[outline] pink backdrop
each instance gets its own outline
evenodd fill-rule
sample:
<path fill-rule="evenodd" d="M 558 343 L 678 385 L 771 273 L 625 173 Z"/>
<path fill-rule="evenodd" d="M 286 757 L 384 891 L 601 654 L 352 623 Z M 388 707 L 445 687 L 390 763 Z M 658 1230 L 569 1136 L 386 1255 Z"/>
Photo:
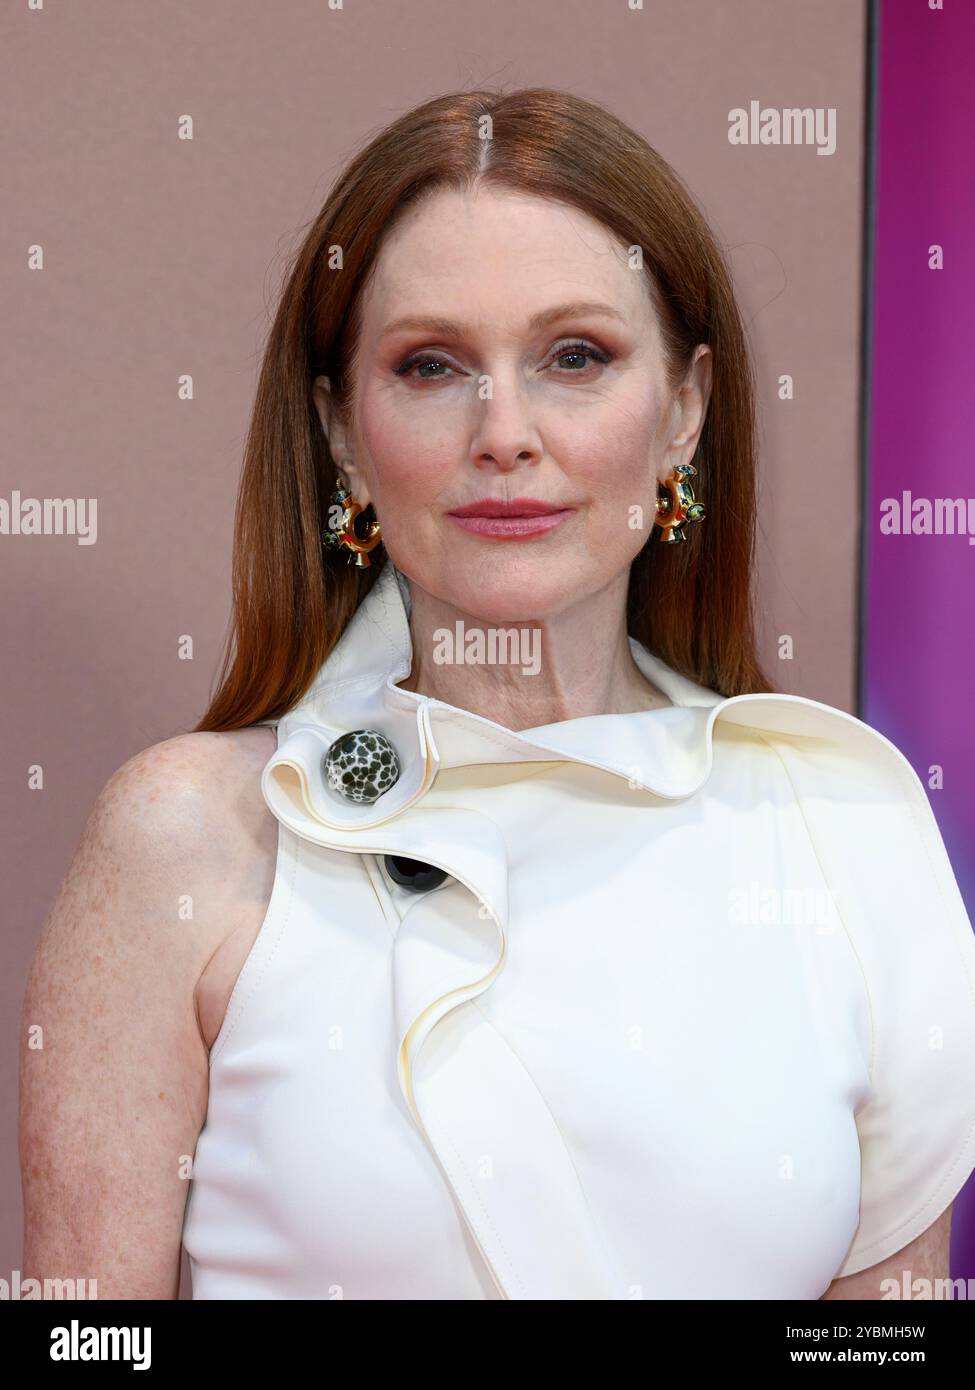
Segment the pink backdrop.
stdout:
<path fill-rule="evenodd" d="M 421 99 L 459 87 L 554 85 L 603 102 L 644 134 L 690 185 L 726 249 L 757 356 L 762 470 L 759 571 L 762 655 L 780 687 L 854 710 L 857 660 L 858 425 L 866 7 L 857 0 L 646 1 L 641 9 L 590 0 L 412 0 L 370 0 L 333 9 L 319 0 L 216 0 L 123 6 L 108 0 L 70 5 L 7 6 L 0 15 L 6 156 L 0 167 L 5 215 L 0 271 L 6 328 L 0 356 L 6 414 L 0 496 L 96 499 L 97 541 L 81 546 L 73 535 L 0 535 L 7 728 L 1 756 L 5 905 L 0 1122 L 0 1267 L 20 1268 L 20 1211 L 14 1128 L 19 1006 L 29 957 L 99 787 L 137 749 L 192 727 L 204 708 L 228 617 L 230 543 L 234 496 L 261 344 L 284 260 L 346 158 L 375 129 Z M 807 146 L 729 144 L 728 113 L 751 104 L 835 110 L 837 147 L 828 157 Z M 44 766 L 44 791 L 28 790 L 27 768 Z M 193 660 L 180 660 L 178 643 L 192 636 Z M 183 117 L 192 116 L 192 139 L 178 138 Z M 781 399 L 782 377 L 793 379 L 794 399 Z M 780 660 L 782 637 L 792 638 L 792 659 Z M 179 398 L 183 378 L 192 377 L 192 399 Z"/>

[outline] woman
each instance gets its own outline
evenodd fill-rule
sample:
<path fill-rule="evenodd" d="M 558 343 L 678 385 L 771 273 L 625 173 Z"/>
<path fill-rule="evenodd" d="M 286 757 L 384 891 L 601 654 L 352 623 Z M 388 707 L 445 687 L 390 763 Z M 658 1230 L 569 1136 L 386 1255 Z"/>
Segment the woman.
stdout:
<path fill-rule="evenodd" d="M 750 604 L 754 506 L 753 394 L 747 347 L 723 259 L 683 185 L 642 139 L 598 106 L 552 90 L 451 95 L 427 103 L 384 130 L 342 175 L 297 256 L 266 350 L 238 506 L 234 644 L 199 729 L 132 758 L 107 783 L 38 951 L 25 1012 L 52 1040 L 23 1063 L 28 1270 L 80 1265 L 98 1275 L 101 1297 L 176 1296 L 181 1231 L 199 1298 L 543 1299 L 876 1297 L 883 1276 L 946 1275 L 949 1207 L 975 1163 L 975 943 L 927 797 L 902 753 L 862 721 L 816 701 L 774 693 L 756 658 Z"/>

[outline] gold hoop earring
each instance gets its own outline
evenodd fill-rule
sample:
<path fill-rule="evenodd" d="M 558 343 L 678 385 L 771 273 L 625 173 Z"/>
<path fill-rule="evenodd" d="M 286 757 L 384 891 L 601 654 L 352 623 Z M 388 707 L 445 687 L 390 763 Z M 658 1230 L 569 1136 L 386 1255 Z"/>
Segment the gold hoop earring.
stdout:
<path fill-rule="evenodd" d="M 355 555 L 355 565 L 359 568 L 370 567 L 369 553 L 381 541 L 381 528 L 377 519 L 370 523 L 364 537 L 360 537 L 355 530 L 356 520 L 365 510 L 344 485 L 341 478 L 337 478 L 335 490 L 331 496 L 330 516 L 334 508 L 339 508 L 341 512 L 339 523 L 336 527 L 326 526 L 322 536 L 323 544 L 330 547 L 343 547 Z"/>
<path fill-rule="evenodd" d="M 671 475 L 663 484 L 669 495 L 663 499 L 658 496 L 656 507 L 656 522 L 661 528 L 660 542 L 669 544 L 680 543 L 687 539 L 684 529 L 686 523 L 701 521 L 706 514 L 702 503 L 695 501 L 689 479 L 697 474 L 697 470 L 691 463 L 676 465 Z"/>

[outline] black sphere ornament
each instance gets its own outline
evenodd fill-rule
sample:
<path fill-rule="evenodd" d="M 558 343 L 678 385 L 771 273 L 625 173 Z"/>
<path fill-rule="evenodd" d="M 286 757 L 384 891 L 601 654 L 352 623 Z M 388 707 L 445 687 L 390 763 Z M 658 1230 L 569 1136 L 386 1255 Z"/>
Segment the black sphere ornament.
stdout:
<path fill-rule="evenodd" d="M 342 735 L 333 742 L 323 757 L 323 775 L 330 788 L 353 802 L 371 804 L 394 786 L 400 775 L 400 763 L 395 748 L 384 735 L 376 730 L 360 729 Z"/>
<path fill-rule="evenodd" d="M 391 879 L 400 886 L 415 892 L 424 892 L 440 886 L 447 877 L 447 871 L 424 862 L 400 856 L 384 856 L 384 864 Z"/>

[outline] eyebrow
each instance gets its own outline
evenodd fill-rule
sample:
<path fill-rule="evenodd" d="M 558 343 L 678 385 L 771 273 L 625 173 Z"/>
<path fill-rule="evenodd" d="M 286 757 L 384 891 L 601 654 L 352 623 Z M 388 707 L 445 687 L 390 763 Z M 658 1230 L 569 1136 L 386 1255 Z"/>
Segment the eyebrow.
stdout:
<path fill-rule="evenodd" d="M 528 329 L 533 332 L 538 331 L 561 319 L 590 316 L 601 316 L 611 318 L 621 323 L 626 323 L 624 316 L 610 305 L 597 301 L 574 301 L 553 306 L 534 315 L 528 320 Z M 406 330 L 430 332 L 449 337 L 462 337 L 466 326 L 455 320 L 438 316 L 405 316 L 392 321 L 382 331 L 382 337 Z"/>

